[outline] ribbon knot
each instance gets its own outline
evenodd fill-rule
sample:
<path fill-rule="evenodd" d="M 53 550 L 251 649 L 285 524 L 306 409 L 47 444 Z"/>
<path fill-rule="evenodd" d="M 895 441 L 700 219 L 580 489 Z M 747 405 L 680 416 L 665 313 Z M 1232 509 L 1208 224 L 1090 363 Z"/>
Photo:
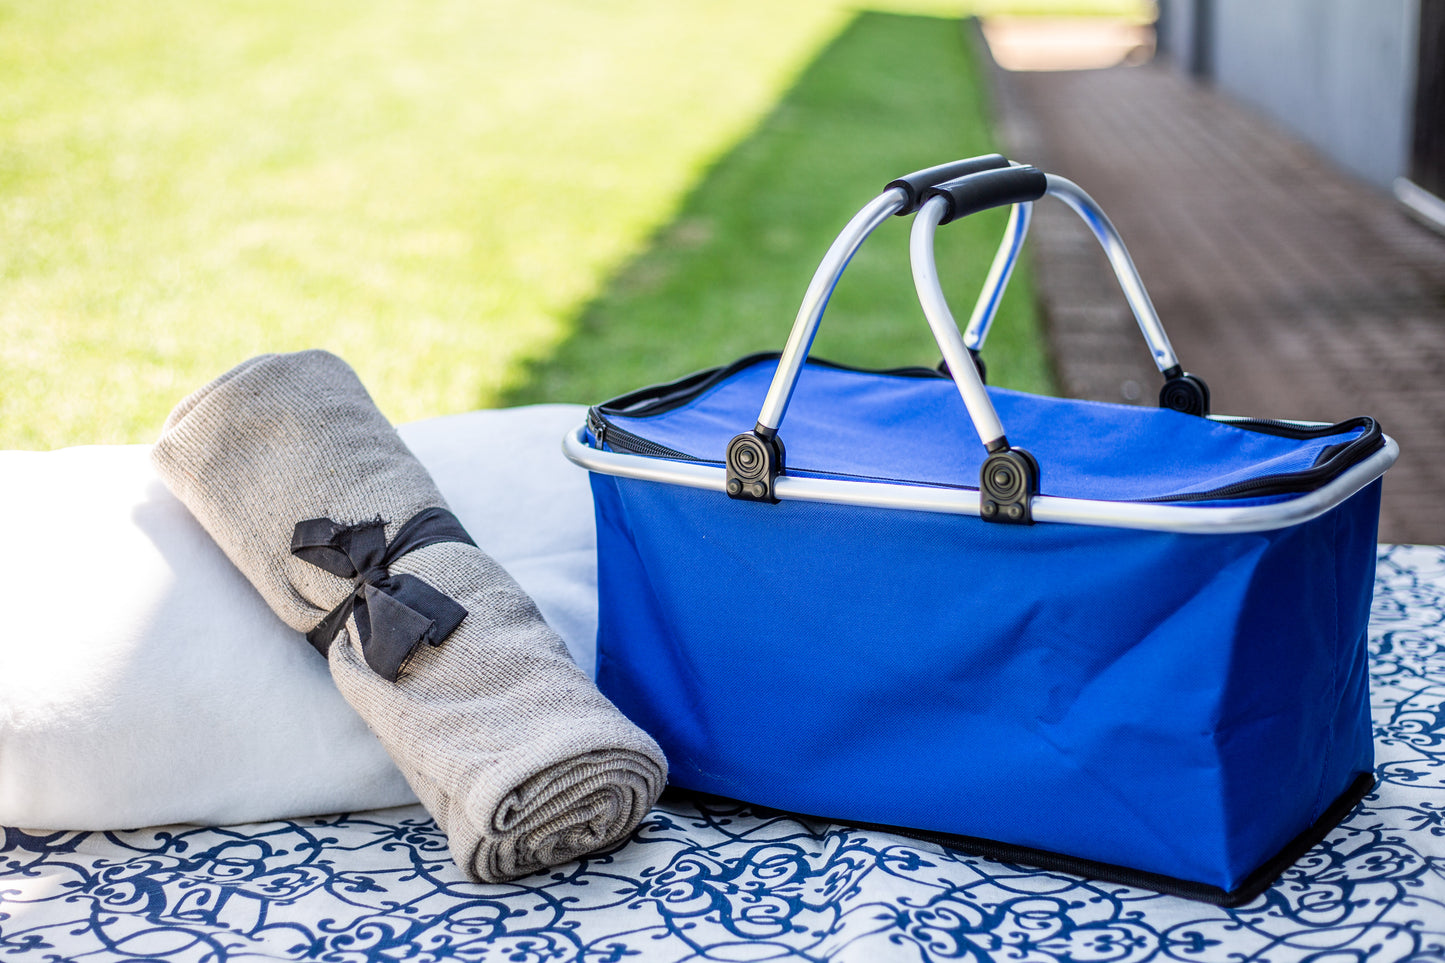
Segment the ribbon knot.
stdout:
<path fill-rule="evenodd" d="M 379 517 L 371 522 L 344 526 L 324 517 L 298 522 L 293 533 L 292 554 L 336 576 L 353 580 L 353 589 L 306 637 L 324 657 L 351 615 L 355 615 L 362 655 L 373 672 L 394 683 L 422 641 L 437 647 L 459 626 L 468 613 L 463 606 L 422 579 L 406 574 L 392 575 L 388 569 L 400 556 L 440 541 L 476 545 L 453 514 L 444 508 L 429 508 L 408 519 L 388 545 L 385 540 L 385 522 Z"/>

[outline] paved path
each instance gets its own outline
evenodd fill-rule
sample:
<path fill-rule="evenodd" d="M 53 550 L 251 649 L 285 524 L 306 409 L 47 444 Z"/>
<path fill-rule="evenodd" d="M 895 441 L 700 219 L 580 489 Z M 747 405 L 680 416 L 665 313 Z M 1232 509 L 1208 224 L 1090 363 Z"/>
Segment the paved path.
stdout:
<path fill-rule="evenodd" d="M 1381 541 L 1445 544 L 1445 239 L 1408 219 L 1387 195 L 1350 178 L 1250 110 L 1158 64 L 1087 71 L 1013 73 L 994 68 L 1004 139 L 1015 156 L 1077 181 L 1108 212 L 1132 253 L 1184 367 L 1207 379 L 1217 413 L 1333 421 L 1372 414 L 1401 445 L 1402 457 L 1386 476 Z M 1055 201 L 1037 208 L 1033 252 L 1062 388 L 1075 397 L 1154 403 L 1160 381 L 1098 247 L 1073 214 Z"/>

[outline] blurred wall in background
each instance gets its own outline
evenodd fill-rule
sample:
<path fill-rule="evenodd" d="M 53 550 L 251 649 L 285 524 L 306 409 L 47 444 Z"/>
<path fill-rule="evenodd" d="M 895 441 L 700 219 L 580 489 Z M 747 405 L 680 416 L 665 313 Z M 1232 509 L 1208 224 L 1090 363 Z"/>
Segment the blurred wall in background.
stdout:
<path fill-rule="evenodd" d="M 1397 178 L 1411 176 L 1421 111 L 1417 109 L 1417 90 L 1441 71 L 1439 60 L 1421 65 L 1422 30 L 1431 31 L 1442 0 L 1159 0 L 1159 48 L 1181 69 L 1214 83 L 1222 90 L 1254 106 L 1366 181 L 1388 189 Z"/>

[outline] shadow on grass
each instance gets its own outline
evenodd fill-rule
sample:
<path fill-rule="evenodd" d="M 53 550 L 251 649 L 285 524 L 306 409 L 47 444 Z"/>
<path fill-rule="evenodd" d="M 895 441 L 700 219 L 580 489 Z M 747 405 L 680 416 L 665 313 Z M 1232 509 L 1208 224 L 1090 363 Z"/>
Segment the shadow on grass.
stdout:
<path fill-rule="evenodd" d="M 863 11 L 819 55 L 754 132 L 713 166 L 679 207 L 677 215 L 576 319 L 571 334 L 548 356 L 529 360 L 505 398 L 507 405 L 554 401 L 594 403 L 625 391 L 723 363 L 750 352 L 780 350 L 815 266 L 842 225 L 892 178 L 918 168 L 994 149 L 982 72 L 977 69 L 971 31 L 956 20 Z M 934 363 L 938 356 L 912 287 L 907 234 L 912 219 L 895 218 L 879 229 L 854 260 L 835 292 L 814 348 L 819 357 L 868 367 Z M 985 352 L 993 382 L 1027 390 L 1048 391 L 1050 383 L 1026 268 L 1017 273 Z M 939 231 L 939 263 L 956 315 L 965 320 L 1004 225 L 1005 213 L 994 210 Z"/>

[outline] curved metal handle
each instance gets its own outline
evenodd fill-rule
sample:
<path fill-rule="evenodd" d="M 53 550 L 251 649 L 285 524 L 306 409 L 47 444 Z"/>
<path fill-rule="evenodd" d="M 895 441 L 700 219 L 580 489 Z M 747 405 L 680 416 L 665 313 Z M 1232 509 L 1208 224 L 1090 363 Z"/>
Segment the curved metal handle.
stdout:
<path fill-rule="evenodd" d="M 925 317 L 937 342 L 953 381 L 958 389 L 981 440 L 991 450 L 1000 439 L 1004 439 L 1004 430 L 944 297 L 937 270 L 934 252 L 934 239 L 937 228 L 949 211 L 948 201 L 942 197 L 933 197 L 926 200 L 915 218 L 910 237 L 910 258 L 915 285 Z"/>
<path fill-rule="evenodd" d="M 1006 203 L 1020 204 L 1032 193 L 1057 195 L 1085 220 L 1104 249 L 1158 367 L 1167 379 L 1160 403 L 1199 414 L 1207 412 L 1208 392 L 1202 381 L 1183 373 L 1128 251 L 1109 219 L 1087 193 L 1066 178 L 1017 170 L 982 172 L 930 189 L 915 219 L 910 241 L 912 270 L 921 304 L 978 435 L 989 453 L 980 476 L 981 515 L 985 520 L 1031 524 L 1031 499 L 1038 489 L 1039 465 L 1025 450 L 1012 447 L 942 293 L 934 256 L 934 240 L 937 227 L 956 217 Z"/>
<path fill-rule="evenodd" d="M 1135 265 L 1115 227 L 1095 201 L 1073 181 L 1048 173 L 1048 194 L 1058 198 L 1076 212 L 1087 224 L 1105 252 L 1124 293 L 1126 300 L 1147 343 L 1159 371 L 1166 374 L 1179 366 L 1175 353 Z"/>
<path fill-rule="evenodd" d="M 777 502 L 773 486 L 785 468 L 785 452 L 778 431 L 832 291 L 860 244 L 890 215 L 910 212 L 921 198 L 937 190 L 940 184 L 982 177 L 1002 178 L 1010 184 L 1019 182 L 1019 173 L 1026 170 L 1041 178 L 1032 168 L 1013 167 L 1000 155 L 986 155 L 916 172 L 892 183 L 851 219 L 830 247 L 809 286 L 772 379 L 754 428 L 732 438 L 725 453 L 725 489 L 729 497 L 752 501 Z M 983 306 L 975 312 L 985 333 L 1008 279 L 1029 220 L 1026 213 L 1012 217 L 978 302 Z M 965 176 L 952 181 L 940 180 L 964 170 Z M 978 374 L 971 361 L 966 366 L 977 381 Z"/>
<path fill-rule="evenodd" d="M 1005 433 L 981 380 L 969 361 L 968 349 L 949 308 L 937 273 L 933 247 L 936 228 L 966 207 L 969 212 L 1016 201 L 1018 194 L 1009 192 L 1013 182 L 1004 181 L 1004 172 L 984 172 L 930 189 L 913 225 L 910 248 L 914 280 L 923 310 L 970 414 L 982 442 L 991 450 L 1008 446 Z M 1044 194 L 1059 197 L 1084 219 L 1104 249 L 1161 373 L 1171 378 L 1180 371 L 1177 358 L 1129 254 L 1116 229 L 1094 200 L 1072 181 L 1052 174 L 1043 174 Z M 976 203 L 959 200 L 972 198 Z"/>
<path fill-rule="evenodd" d="M 1013 205 L 1003 239 L 996 253 L 963 335 L 965 345 L 972 354 L 981 351 L 1000 306 L 1003 294 L 1009 283 L 1031 223 L 1033 202 Z"/>
<path fill-rule="evenodd" d="M 841 275 L 865 239 L 892 215 L 913 213 L 925 192 L 951 179 L 979 172 L 1009 168 L 1009 160 L 995 153 L 961 160 L 916 172 L 891 183 L 851 219 L 830 246 L 815 273 L 804 296 L 753 430 L 762 438 L 773 438 L 780 426 L 829 299 Z M 982 292 L 975 312 L 984 335 L 1011 274 L 1012 264 L 1029 222 L 1026 214 L 1011 219 Z"/>

